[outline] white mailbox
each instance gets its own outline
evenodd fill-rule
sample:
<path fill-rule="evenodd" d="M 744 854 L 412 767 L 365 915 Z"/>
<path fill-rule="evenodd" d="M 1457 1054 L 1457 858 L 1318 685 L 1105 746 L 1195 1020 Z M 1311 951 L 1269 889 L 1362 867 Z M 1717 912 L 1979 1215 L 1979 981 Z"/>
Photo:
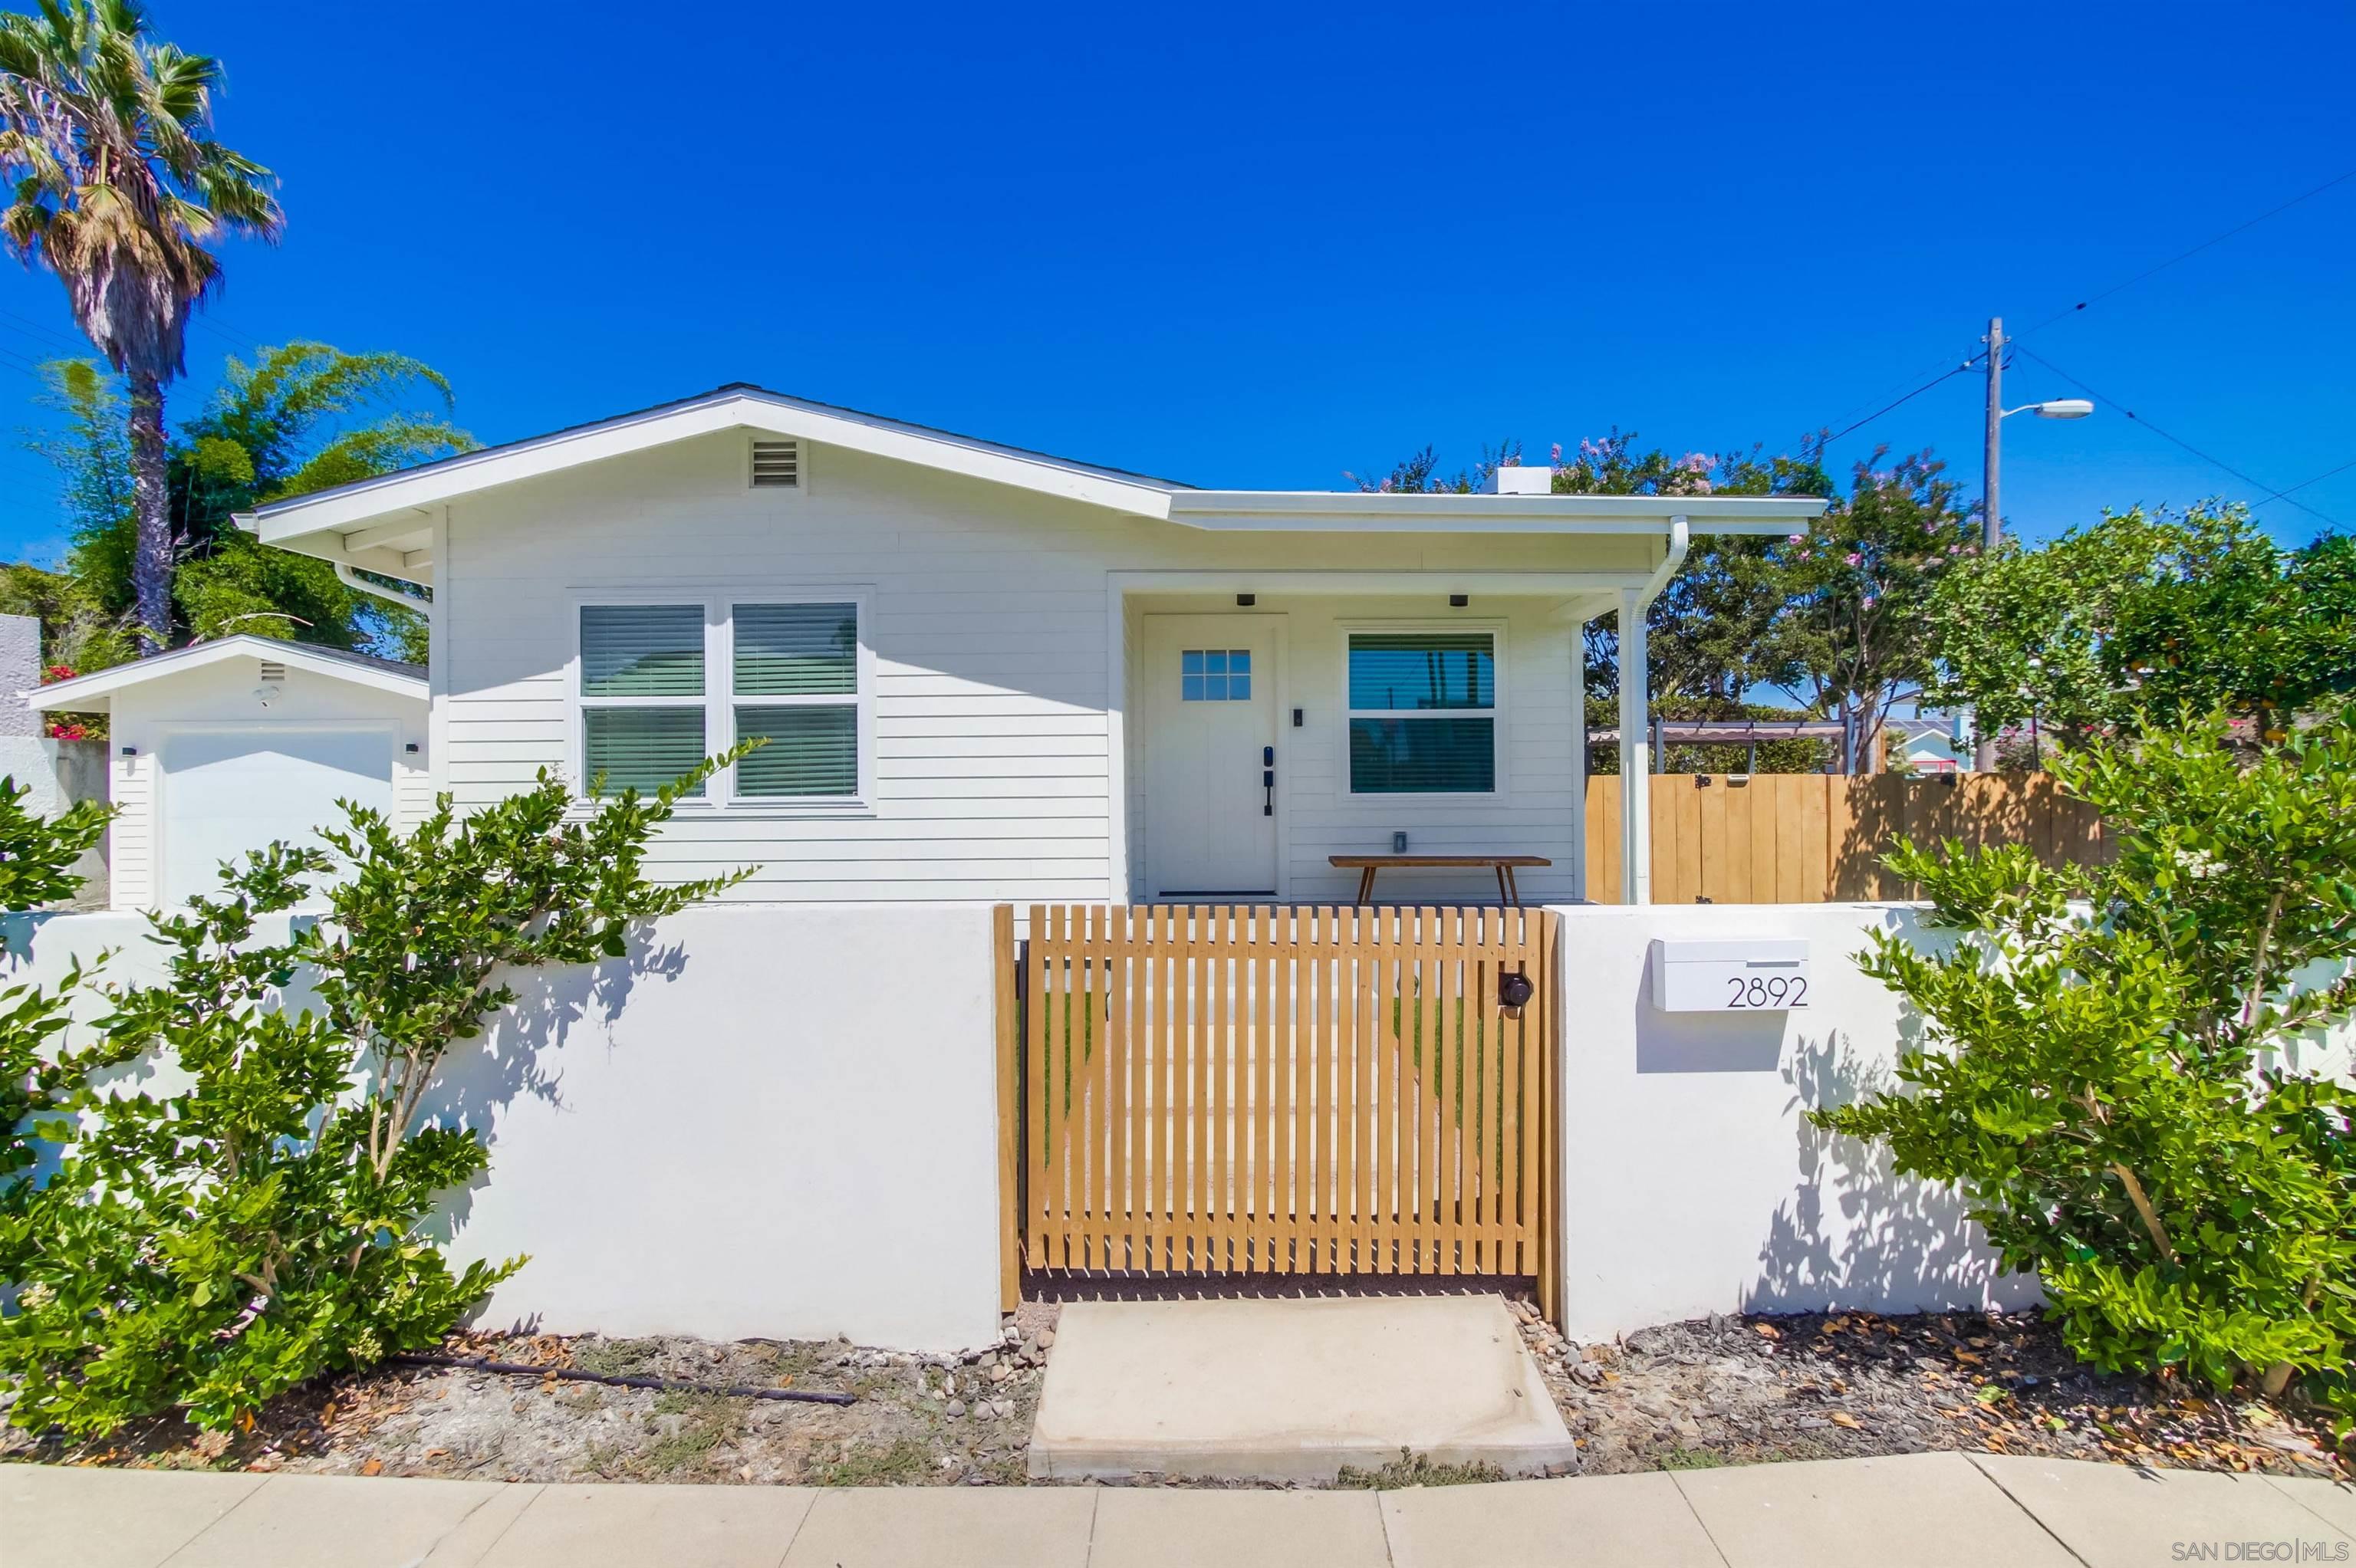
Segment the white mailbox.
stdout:
<path fill-rule="evenodd" d="M 1656 939 L 1652 944 L 1654 1005 L 1662 1011 L 1748 1012 L 1804 1008 L 1809 1005 L 1810 978 L 1807 943 L 1804 939 L 1691 940 Z"/>

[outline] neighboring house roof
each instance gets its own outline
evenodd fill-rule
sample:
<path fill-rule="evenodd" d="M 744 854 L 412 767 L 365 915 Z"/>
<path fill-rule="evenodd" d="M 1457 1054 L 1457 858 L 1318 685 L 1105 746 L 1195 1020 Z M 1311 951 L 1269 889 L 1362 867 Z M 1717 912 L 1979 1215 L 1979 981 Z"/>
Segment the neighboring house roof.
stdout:
<path fill-rule="evenodd" d="M 1198 490 L 1181 483 L 1082 463 L 736 383 L 703 394 L 260 507 L 237 519 L 264 542 L 382 575 L 424 583 L 433 579 L 431 508 L 464 495 L 720 431 L 744 429 L 839 447 L 1046 494 L 1119 513 L 1208 529 L 1290 532 L 1665 533 L 1672 517 L 1686 517 L 1692 532 L 1765 533 L 1804 528 L 1826 503 L 1807 497 L 1525 496 Z"/>
<path fill-rule="evenodd" d="M 272 661 L 327 677 L 425 701 L 428 698 L 426 672 L 420 667 L 358 653 L 244 634 L 200 643 L 37 688 L 22 694 L 29 706 L 39 710 L 83 712 L 107 711 L 113 693 L 151 680 L 172 677 L 234 658 L 250 657 Z"/>

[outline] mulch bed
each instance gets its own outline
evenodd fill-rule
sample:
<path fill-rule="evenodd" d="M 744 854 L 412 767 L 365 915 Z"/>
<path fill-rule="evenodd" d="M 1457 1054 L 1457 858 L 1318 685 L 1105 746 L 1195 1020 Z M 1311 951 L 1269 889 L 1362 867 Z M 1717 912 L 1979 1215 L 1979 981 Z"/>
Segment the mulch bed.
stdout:
<path fill-rule="evenodd" d="M 539 1481 L 698 1481 L 748 1484 L 1025 1484 L 1025 1447 L 1057 1308 L 1027 1303 L 1001 1341 L 949 1358 L 821 1342 L 457 1336 L 444 1348 L 454 1355 L 713 1383 L 835 1390 L 859 1396 L 848 1408 L 623 1388 L 463 1369 L 391 1367 L 289 1393 L 236 1435 L 202 1435 L 176 1421 L 155 1421 L 81 1447 L 0 1428 L 0 1458 L 85 1464 Z M 1612 1344 L 1569 1345 L 1518 1302 L 1526 1338 L 1592 1474 L 1955 1449 L 2187 1467 L 2342 1477 L 2326 1422 L 2314 1413 L 2156 1380 L 2104 1375 L 2073 1360 L 2038 1315 L 1721 1317 L 1644 1329 Z M 1481 1479 L 1472 1473 L 1402 1479 Z"/>

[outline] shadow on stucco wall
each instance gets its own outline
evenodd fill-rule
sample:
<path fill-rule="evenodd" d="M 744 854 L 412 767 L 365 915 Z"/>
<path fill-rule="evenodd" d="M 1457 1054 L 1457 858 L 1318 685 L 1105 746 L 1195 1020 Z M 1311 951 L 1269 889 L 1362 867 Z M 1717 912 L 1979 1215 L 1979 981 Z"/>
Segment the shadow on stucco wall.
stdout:
<path fill-rule="evenodd" d="M 436 1083 L 420 1108 L 420 1124 L 474 1127 L 490 1148 L 492 1164 L 463 1188 L 454 1190 L 420 1229 L 429 1238 L 446 1244 L 464 1232 L 477 1194 L 496 1179 L 501 1117 L 519 1098 L 536 1100 L 563 1112 L 562 1052 L 575 1045 L 575 1030 L 586 1021 L 591 1029 L 581 1049 L 626 1050 L 614 1029 L 641 980 L 679 981 L 689 966 L 681 944 L 654 944 L 649 922 L 632 929 L 626 956 L 590 965 L 506 973 L 500 977 L 515 993 L 515 1001 L 487 1016 L 481 1034 L 455 1045 L 443 1062 Z"/>
<path fill-rule="evenodd" d="M 1860 1056 L 1847 1035 L 1835 1031 L 1817 1039 L 1797 1038 L 1779 1071 L 1792 1091 L 1787 1107 L 1795 1123 L 1796 1179 L 1793 1192 L 1772 1212 L 1759 1253 L 1759 1274 L 1745 1296 L 1746 1310 L 1772 1312 L 1844 1307 L 1889 1312 L 2028 1306 L 2039 1298 L 2036 1278 L 2003 1272 L 1960 1193 L 1946 1185 L 1897 1173 L 1889 1148 L 1823 1130 L 1806 1118 L 1805 1111 L 1851 1104 L 1897 1086 L 1893 1066 Z M 1901 1050 L 1916 1047 L 1922 1020 L 1909 1008 L 1901 1029 Z"/>

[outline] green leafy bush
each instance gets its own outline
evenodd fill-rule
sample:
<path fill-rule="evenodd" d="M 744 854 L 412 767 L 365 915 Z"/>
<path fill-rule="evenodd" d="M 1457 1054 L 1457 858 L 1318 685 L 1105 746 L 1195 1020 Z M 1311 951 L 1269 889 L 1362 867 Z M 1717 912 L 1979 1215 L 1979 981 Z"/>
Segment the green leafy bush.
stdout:
<path fill-rule="evenodd" d="M 82 854 L 99 842 L 114 814 L 112 806 L 95 801 L 78 802 L 59 817 L 44 819 L 26 810 L 23 804 L 32 791 L 8 776 L 0 778 L 0 911 L 23 912 L 70 897 L 85 880 L 70 869 Z"/>
<path fill-rule="evenodd" d="M 220 893 L 152 922 L 171 954 L 167 984 L 123 988 L 80 1066 L 152 1054 L 177 1066 L 178 1087 L 78 1088 L 43 1129 L 65 1146 L 59 1170 L 0 1217 L 0 1275 L 17 1285 L 18 1312 L 0 1323 L 0 1373 L 19 1381 L 15 1423 L 97 1435 L 140 1416 L 178 1408 L 200 1426 L 224 1428 L 272 1396 L 308 1379 L 434 1342 L 523 1259 L 452 1270 L 421 1229 L 441 1195 L 484 1172 L 489 1150 L 473 1127 L 434 1125 L 421 1109 L 447 1051 L 514 999 L 499 971 L 623 955 L 626 929 L 712 895 L 744 874 L 658 888 L 643 880 L 644 849 L 679 795 L 730 758 L 722 757 L 647 799 L 628 791 L 581 814 L 564 785 L 543 773 L 537 788 L 462 817 L 444 795 L 432 816 L 404 835 L 372 811 L 346 805 L 349 827 L 322 835 L 337 854 L 273 845 L 228 875 Z M 325 920 L 291 919 L 286 941 L 260 940 L 264 920 L 294 909 L 333 870 Z M 319 997 L 317 1008 L 282 1006 L 299 975 Z"/>
<path fill-rule="evenodd" d="M 2297 1038 L 2350 1017 L 2356 993 L 2356 726 L 2344 715 L 2255 752 L 2235 749 L 2223 720 L 2146 726 L 2146 739 L 2064 755 L 2053 764 L 2063 788 L 2099 809 L 2117 858 L 2101 869 L 2046 869 L 2026 847 L 1899 848 L 1888 863 L 1933 901 L 1933 924 L 1966 934 L 1953 947 L 1927 951 L 1882 932 L 1859 959 L 1866 970 L 1905 996 L 1928 1020 L 1928 1047 L 1901 1062 L 1901 1090 L 1814 1115 L 1820 1125 L 1889 1144 L 1901 1171 L 1958 1184 L 2008 1267 L 2037 1270 L 2074 1352 L 2110 1370 L 2178 1369 L 2222 1389 L 2258 1368 L 2275 1392 L 2297 1371 L 2336 1383 L 2356 1333 L 2356 1161 L 2349 1140 L 2349 1091 L 2288 1064 Z M 2303 987 L 2294 977 L 2312 965 L 2338 977 Z"/>
<path fill-rule="evenodd" d="M 37 1163 L 31 1130 L 36 1118 L 59 1104 L 96 1062 L 59 1051 L 57 1038 L 68 1025 L 68 998 L 82 980 L 78 967 L 53 990 L 22 983 L 0 989 L 0 1218 L 19 1200 L 20 1177 Z M 23 808 L 30 788 L 18 786 L 12 777 L 0 777 L 0 911 L 21 912 L 70 897 L 84 882 L 70 868 L 103 834 L 114 808 L 98 802 L 79 802 L 59 817 L 46 820 Z"/>

